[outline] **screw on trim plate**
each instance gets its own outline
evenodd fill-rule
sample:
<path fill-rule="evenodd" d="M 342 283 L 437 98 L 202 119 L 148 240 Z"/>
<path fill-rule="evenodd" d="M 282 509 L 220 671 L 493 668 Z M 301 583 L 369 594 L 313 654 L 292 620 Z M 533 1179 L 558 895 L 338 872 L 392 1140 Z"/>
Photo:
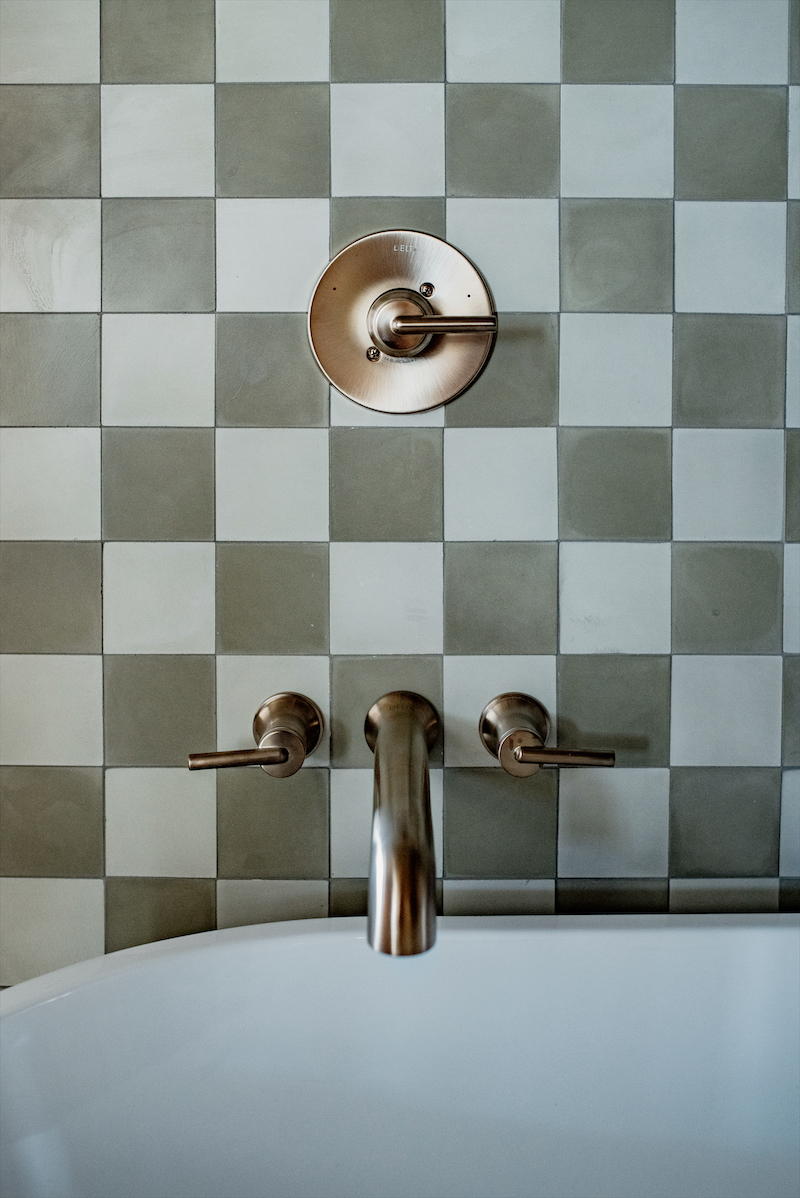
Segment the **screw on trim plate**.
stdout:
<path fill-rule="evenodd" d="M 424 282 L 419 289 L 420 293 L 423 297 L 428 298 L 434 294 L 435 288 L 430 282 Z"/>
<path fill-rule="evenodd" d="M 379 350 L 375 347 L 369 347 L 366 352 L 366 356 L 369 361 L 374 362 L 378 361 L 381 355 Z"/>

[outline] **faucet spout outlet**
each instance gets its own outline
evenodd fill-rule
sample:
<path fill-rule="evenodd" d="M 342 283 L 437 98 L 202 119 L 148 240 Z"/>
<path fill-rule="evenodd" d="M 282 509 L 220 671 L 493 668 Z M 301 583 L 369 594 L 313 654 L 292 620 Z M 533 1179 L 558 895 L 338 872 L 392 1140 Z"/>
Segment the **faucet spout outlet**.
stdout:
<path fill-rule="evenodd" d="M 428 754 L 439 733 L 439 717 L 430 703 L 417 693 L 405 691 L 388 692 L 371 707 L 365 720 L 365 737 L 375 756 L 374 775 L 374 799 L 368 905 L 368 942 L 377 951 L 396 956 L 420 954 L 433 946 L 436 935 L 436 884 Z"/>

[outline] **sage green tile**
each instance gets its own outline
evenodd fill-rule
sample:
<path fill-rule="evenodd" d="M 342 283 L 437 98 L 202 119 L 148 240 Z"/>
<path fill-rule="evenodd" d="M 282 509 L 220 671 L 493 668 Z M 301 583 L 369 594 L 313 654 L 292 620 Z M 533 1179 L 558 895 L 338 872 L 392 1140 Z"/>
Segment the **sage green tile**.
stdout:
<path fill-rule="evenodd" d="M 732 428 L 783 427 L 786 360 L 786 324 L 784 316 L 724 314 L 677 314 L 674 318 L 673 419 L 677 427 Z"/>
<path fill-rule="evenodd" d="M 359 238 L 384 230 L 403 229 L 428 233 L 445 240 L 446 228 L 445 197 L 334 197 L 331 201 L 331 252 L 332 256 Z"/>
<path fill-rule="evenodd" d="M 597 748 L 615 751 L 618 768 L 669 766 L 670 730 L 670 660 L 668 656 L 630 655 L 562 655 L 558 660 L 558 701 L 557 742 L 560 747 L 575 749 Z"/>
<path fill-rule="evenodd" d="M 368 878 L 331 878 L 329 885 L 329 917 L 353 917 L 366 916 L 368 909 Z"/>
<path fill-rule="evenodd" d="M 0 653 L 88 654 L 102 652 L 101 599 L 101 547 L 99 542 L 0 542 Z"/>
<path fill-rule="evenodd" d="M 97 426 L 100 422 L 100 317 L 95 314 L 8 314 L 0 315 L 0 424 L 10 426 Z"/>
<path fill-rule="evenodd" d="M 444 80 L 444 0 L 331 0 L 330 10 L 331 32 L 331 79 L 335 82 L 419 82 Z"/>
<path fill-rule="evenodd" d="M 331 523 L 330 540 L 363 542 L 440 541 L 443 535 L 443 469 L 442 431 L 434 428 L 385 429 L 381 428 L 334 428 L 330 436 Z"/>
<path fill-rule="evenodd" d="M 215 5 L 213 0 L 101 0 L 101 77 L 103 83 L 175 83 L 214 82 Z"/>
<path fill-rule="evenodd" d="M 671 537 L 671 433 L 669 429 L 630 429 L 560 428 L 558 449 L 559 505 L 559 535 L 564 540 L 665 541 Z"/>
<path fill-rule="evenodd" d="M 785 199 L 787 186 L 787 89 L 778 87 L 682 86 L 676 88 L 675 123 L 675 198 L 688 200 L 748 201 Z"/>
<path fill-rule="evenodd" d="M 669 884 L 667 878 L 566 878 L 556 880 L 556 913 L 569 915 L 588 914 L 637 914 L 666 913 L 669 908 Z"/>
<path fill-rule="evenodd" d="M 786 429 L 786 470 L 785 493 L 785 538 L 787 542 L 796 542 L 800 540 L 800 429 Z"/>
<path fill-rule="evenodd" d="M 100 767 L 25 767 L 9 766 L 0 769 L 0 875 L 15 877 L 102 877 L 104 872 L 103 776 Z"/>
<path fill-rule="evenodd" d="M 800 200 L 789 200 L 787 207 L 787 312 L 794 314 L 800 313 Z"/>
<path fill-rule="evenodd" d="M 800 878 L 787 878 L 780 878 L 779 889 L 779 912 L 787 912 L 796 913 L 800 912 Z"/>
<path fill-rule="evenodd" d="M 214 540 L 215 522 L 214 493 L 214 430 L 203 428 L 104 428 L 102 440 L 102 511 L 103 535 L 105 540 L 174 541 Z"/>
<path fill-rule="evenodd" d="M 186 767 L 187 753 L 214 750 L 216 746 L 215 703 L 215 664 L 213 655 L 131 655 L 106 655 L 103 662 L 104 696 L 105 761 L 108 766 Z"/>
<path fill-rule="evenodd" d="M 225 878 L 327 878 L 329 874 L 328 815 L 328 770 L 305 768 L 288 779 L 274 779 L 259 769 L 221 770 L 218 776 L 218 875 Z"/>
<path fill-rule="evenodd" d="M 736 544 L 674 543 L 672 547 L 672 649 L 674 653 L 761 654 L 780 653 L 782 648 L 783 596 L 783 552 L 780 544 Z"/>
<path fill-rule="evenodd" d="M 0 86 L 0 141 L 2 145 L 3 168 L 0 177 L 0 195 L 7 197 L 33 198 L 97 197 L 100 191 L 100 94 L 97 85 L 48 85 L 37 86 Z"/>
<path fill-rule="evenodd" d="M 216 161 L 217 195 L 225 197 L 328 197 L 330 189 L 330 139 L 329 88 L 326 83 L 240 83 L 218 84 L 216 88 Z"/>
<path fill-rule="evenodd" d="M 549 543 L 482 542 L 452 542 L 445 545 L 444 600 L 445 653 L 454 655 L 475 654 L 554 654 L 557 650 L 557 612 L 558 608 L 557 545 Z"/>
<path fill-rule="evenodd" d="M 217 652 L 222 653 L 319 654 L 328 652 L 328 547 L 326 543 L 218 543 L 216 598 L 217 628 Z"/>
<path fill-rule="evenodd" d="M 557 423 L 558 401 L 558 318 L 555 314 L 501 313 L 498 318 L 497 339 L 487 367 L 467 392 L 445 407 L 445 422 L 448 427 L 533 427 L 552 426 Z"/>
<path fill-rule="evenodd" d="M 564 0 L 562 15 L 562 80 L 569 83 L 671 83 L 674 77 L 675 0 L 600 0 Z"/>
<path fill-rule="evenodd" d="M 317 366 L 309 346 L 305 313 L 223 313 L 216 317 L 216 420 L 219 427 L 320 427 L 328 424 L 328 383 Z"/>
<path fill-rule="evenodd" d="M 370 707 L 384 694 L 397 690 L 409 690 L 420 694 L 430 702 L 439 714 L 441 720 L 443 709 L 442 684 L 442 658 L 437 656 L 334 656 L 331 660 L 331 758 L 333 767 L 373 769 L 374 757 L 364 738 L 364 722 Z M 431 765 L 440 765 L 442 761 L 442 733 L 430 752 Z"/>
<path fill-rule="evenodd" d="M 783 661 L 782 757 L 783 765 L 789 767 L 800 767 L 800 657 L 796 655 L 785 655 Z"/>
<path fill-rule="evenodd" d="M 778 873 L 781 779 L 781 769 L 745 767 L 731 768 L 681 767 L 670 770 L 670 877 L 775 877 Z"/>
<path fill-rule="evenodd" d="M 177 198 L 135 199 L 103 199 L 102 290 L 104 310 L 118 312 L 178 312 L 213 311 L 215 307 L 215 201 L 210 198 Z"/>
<path fill-rule="evenodd" d="M 569 311 L 645 312 L 670 312 L 673 307 L 673 204 L 667 200 L 614 199 L 572 199 L 561 202 L 561 253 L 562 309 Z"/>
<path fill-rule="evenodd" d="M 446 89 L 446 171 L 448 195 L 467 197 L 557 197 L 559 189 L 559 85 L 498 83 L 494 84 L 449 84 Z"/>
<path fill-rule="evenodd" d="M 498 769 L 458 769 L 444 770 L 444 876 L 448 878 L 553 878 L 556 870 L 557 771 L 540 771 L 528 779 L 513 778 Z"/>
<path fill-rule="evenodd" d="M 216 884 L 213 878 L 109 877 L 105 883 L 105 951 L 112 952 L 142 944 L 214 930 L 216 925 Z"/>
<path fill-rule="evenodd" d="M 789 83 L 795 85 L 800 84 L 800 0 L 790 0 L 790 20 L 789 43 L 790 60 L 789 75 Z"/>

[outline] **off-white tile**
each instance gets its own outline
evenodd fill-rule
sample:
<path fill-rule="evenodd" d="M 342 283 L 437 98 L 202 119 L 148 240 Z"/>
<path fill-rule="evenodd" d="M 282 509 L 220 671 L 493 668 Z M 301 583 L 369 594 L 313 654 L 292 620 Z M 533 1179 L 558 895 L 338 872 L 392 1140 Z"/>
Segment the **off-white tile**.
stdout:
<path fill-rule="evenodd" d="M 788 0 L 676 0 L 676 82 L 680 84 L 786 84 L 788 69 Z"/>
<path fill-rule="evenodd" d="M 800 770 L 784 771 L 782 782 L 780 839 L 780 857 L 779 872 L 782 877 L 800 877 Z"/>
<path fill-rule="evenodd" d="M 565 653 L 605 653 L 650 654 L 669 653 L 671 644 L 671 552 L 669 544 L 575 542 L 561 544 L 559 568 L 560 596 L 560 652 Z"/>
<path fill-rule="evenodd" d="M 556 709 L 556 657 L 549 656 L 445 656 L 443 665 L 445 756 L 445 767 L 500 767 L 498 762 L 485 748 L 479 734 L 479 720 L 482 710 L 495 696 L 507 692 L 520 692 L 530 694 L 546 707 L 551 719 L 551 733 L 547 744 L 554 744 Z"/>
<path fill-rule="evenodd" d="M 446 540 L 510 540 L 555 540 L 558 536 L 558 507 L 556 430 L 552 428 L 483 429 L 446 429 L 444 435 L 444 515 Z"/>
<path fill-rule="evenodd" d="M 14 985 L 47 972 L 102 955 L 104 950 L 104 885 L 102 879 L 30 878 L 0 878 L 0 985 Z"/>
<path fill-rule="evenodd" d="M 671 731 L 671 765 L 680 766 L 777 766 L 781 763 L 782 658 L 778 656 L 673 656 L 672 667 Z"/>
<path fill-rule="evenodd" d="M 100 538 L 100 430 L 92 428 L 8 428 L 0 431 L 0 535 L 6 540 L 95 540 Z"/>
<path fill-rule="evenodd" d="M 320 744 L 313 754 L 305 759 L 304 768 L 327 765 L 329 761 L 330 726 L 329 701 L 329 658 L 321 656 L 248 656 L 220 655 L 217 659 L 217 745 L 224 750 L 253 748 L 255 743 L 252 728 L 254 715 L 264 700 L 277 693 L 289 691 L 305 695 L 318 705 L 322 712 L 325 726 Z"/>
<path fill-rule="evenodd" d="M 331 192 L 333 196 L 416 196 L 444 194 L 444 85 L 435 83 L 354 83 L 331 85 Z"/>
<path fill-rule="evenodd" d="M 330 856 L 332 877 L 365 877 L 369 875 L 374 778 L 373 770 L 334 770 L 331 774 L 330 809 Z M 437 876 L 442 875 L 443 811 L 443 771 L 433 769 L 430 773 L 430 793 Z"/>
<path fill-rule="evenodd" d="M 65 311 L 69 312 L 96 311 L 100 309 L 100 201 L 91 199 L 11 199 L 0 201 L 0 311 L 37 312 Z"/>
<path fill-rule="evenodd" d="M 216 77 L 218 82 L 326 81 L 329 76 L 329 0 L 246 0 L 216 0 Z"/>
<path fill-rule="evenodd" d="M 767 541 L 781 539 L 783 528 L 783 430 L 754 429 L 676 429 L 673 434 L 673 538 L 677 540 L 740 541 L 746 540 Z"/>
<path fill-rule="evenodd" d="M 214 397 L 215 319 L 213 314 L 148 314 L 105 314 L 102 323 L 102 420 L 105 425 L 137 426 L 214 426 Z"/>
<path fill-rule="evenodd" d="M 675 309 L 680 312 L 783 313 L 785 308 L 786 205 L 782 203 L 718 202 L 677 201 L 675 205 Z"/>
<path fill-rule="evenodd" d="M 100 655 L 42 655 L 6 655 L 0 658 L 0 763 L 8 765 L 103 765 L 102 660 Z"/>
<path fill-rule="evenodd" d="M 441 654 L 443 649 L 443 571 L 442 546 L 438 543 L 341 543 L 330 545 L 330 648 L 332 654 Z"/>
<path fill-rule="evenodd" d="M 558 311 L 560 290 L 559 277 L 559 201 L 547 199 L 447 199 L 447 239 L 472 259 L 489 283 L 498 311 Z"/>
<path fill-rule="evenodd" d="M 217 307 L 219 311 L 307 311 L 314 287 L 329 259 L 329 200 L 310 199 L 225 199 L 217 201 Z"/>
<path fill-rule="evenodd" d="M 328 882 L 324 880 L 283 880 L 234 880 L 220 879 L 217 883 L 217 928 L 225 928 L 309 918 L 323 918 L 328 916 Z"/>
<path fill-rule="evenodd" d="M 576 197 L 672 197 L 673 191 L 673 88 L 669 86 L 564 85 L 561 89 L 561 195 Z"/>
<path fill-rule="evenodd" d="M 559 785 L 558 868 L 559 877 L 666 877 L 668 872 L 669 802 L 669 769 L 615 769 L 589 768 L 561 771 Z"/>
<path fill-rule="evenodd" d="M 2 0 L 2 36 L 0 40 L 0 84 L 59 83 L 97 83 L 99 78 L 100 34 L 100 0 Z"/>
<path fill-rule="evenodd" d="M 446 0 L 446 35 L 447 77 L 449 82 L 490 82 L 555 83 L 560 82 L 560 32 L 561 16 L 559 0 Z"/>
<path fill-rule="evenodd" d="M 669 426 L 672 420 L 672 315 L 645 314 L 563 313 L 560 320 L 560 422 L 565 425 L 640 426 Z"/>
<path fill-rule="evenodd" d="M 448 916 L 507 915 L 551 915 L 555 913 L 555 881 L 550 879 L 529 879 L 475 880 L 445 879 L 443 886 L 443 915 Z"/>
<path fill-rule="evenodd" d="M 104 85 L 101 89 L 101 178 L 103 195 L 132 197 L 213 196 L 215 191 L 214 124 L 214 84 L 132 85 Z"/>
<path fill-rule="evenodd" d="M 784 653 L 800 653 L 800 543 L 784 545 L 784 615 L 783 648 Z"/>
<path fill-rule="evenodd" d="M 106 874 L 112 876 L 177 877 L 216 877 L 216 777 L 213 771 L 193 773 L 185 769 L 109 769 L 105 776 L 105 822 Z"/>
<path fill-rule="evenodd" d="M 777 912 L 779 907 L 779 880 L 775 878 L 672 878 L 669 883 L 669 910 L 671 914 L 735 913 Z"/>
<path fill-rule="evenodd" d="M 115 654 L 144 653 L 151 654 L 213 653 L 215 648 L 215 545 L 206 543 L 162 543 L 113 542 L 105 544 L 103 558 L 103 592 L 104 652 Z"/>
<path fill-rule="evenodd" d="M 322 429 L 218 429 L 216 436 L 217 505 L 217 538 L 228 541 L 327 541 L 328 534 L 328 430 Z"/>

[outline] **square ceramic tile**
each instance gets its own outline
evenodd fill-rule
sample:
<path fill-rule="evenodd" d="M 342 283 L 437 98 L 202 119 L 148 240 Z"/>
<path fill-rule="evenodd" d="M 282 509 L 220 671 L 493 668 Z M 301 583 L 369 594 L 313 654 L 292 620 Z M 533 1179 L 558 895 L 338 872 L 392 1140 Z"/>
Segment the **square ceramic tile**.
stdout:
<path fill-rule="evenodd" d="M 116 656 L 107 654 L 103 660 L 103 675 L 106 763 L 110 766 L 149 766 L 186 767 L 187 752 L 214 750 L 215 746 L 215 681 L 213 656 L 131 654 Z"/>
<path fill-rule="evenodd" d="M 324 429 L 219 429 L 217 433 L 217 535 L 220 540 L 323 541 L 328 540 L 328 432 Z"/>
<path fill-rule="evenodd" d="M 0 316 L 0 354 L 4 363 L 0 381 L 0 425 L 89 426 L 99 424 L 100 404 L 100 317 L 95 314 L 7 314 Z"/>
<path fill-rule="evenodd" d="M 330 143 L 329 90 L 327 84 L 309 83 L 220 84 L 216 89 L 217 192 L 226 197 L 263 196 L 328 196 L 330 191 L 329 147 Z"/>
<path fill-rule="evenodd" d="M 374 770 L 334 770 L 331 775 L 330 807 L 331 833 L 330 865 L 331 877 L 355 878 L 369 876 L 373 806 Z M 430 792 L 437 877 L 442 875 L 443 770 L 430 771 Z"/>
<path fill-rule="evenodd" d="M 224 199 L 217 202 L 217 306 L 219 311 L 307 311 L 315 283 L 328 262 L 329 220 L 329 201 L 322 199 Z"/>
<path fill-rule="evenodd" d="M 224 653 L 320 654 L 328 652 L 328 544 L 306 543 L 235 544 L 217 543 L 217 652 Z"/>
<path fill-rule="evenodd" d="M 558 915 L 643 914 L 666 913 L 668 909 L 669 883 L 667 878 L 607 878 L 590 878 L 570 879 L 556 880 L 555 910 Z"/>
<path fill-rule="evenodd" d="M 445 188 L 444 161 L 444 85 L 435 83 L 347 83 L 331 85 L 331 194 L 337 196 L 360 195 L 443 195 Z M 413 121 L 407 119 L 408 112 L 416 114 Z"/>
<path fill-rule="evenodd" d="M 210 198 L 178 198 L 134 199 L 121 198 L 103 200 L 103 307 L 106 312 L 209 312 L 214 310 L 214 201 Z"/>
<path fill-rule="evenodd" d="M 563 86 L 561 90 L 561 194 L 565 196 L 600 197 L 671 197 L 673 193 L 673 88 L 657 86 L 595 86 Z"/>
<path fill-rule="evenodd" d="M 102 90 L 102 195 L 107 196 L 214 196 L 214 87 L 210 84 L 163 84 L 103 85 Z"/>
<path fill-rule="evenodd" d="M 442 433 L 434 429 L 336 429 L 331 434 L 331 540 L 339 541 L 440 541 L 442 537 Z"/>
<path fill-rule="evenodd" d="M 102 658 L 98 655 L 38 655 L 34 656 L 8 655 L 3 657 L 0 681 L 0 762 L 10 765 L 103 765 Z M 42 710 L 58 711 L 58 720 L 47 722 L 42 720 Z"/>
<path fill-rule="evenodd" d="M 99 101 L 97 86 L 89 85 L 4 86 L 2 93 L 4 169 L 1 190 L 4 197 L 90 197 L 99 195 L 100 150 Z"/>
<path fill-rule="evenodd" d="M 679 198 L 689 200 L 781 200 L 787 196 L 787 111 L 785 90 L 781 88 L 729 87 L 703 87 L 676 88 L 676 132 L 675 191 Z"/>
<path fill-rule="evenodd" d="M 0 876 L 67 877 L 102 877 L 104 873 L 103 773 L 100 767 L 24 767 L 7 766 L 0 769 L 0 806 L 3 837 L 0 846 Z"/>
<path fill-rule="evenodd" d="M 214 432 L 210 429 L 179 429 L 105 428 L 103 432 L 102 502 L 103 506 L 103 537 L 109 541 L 212 541 L 214 537 Z"/>
<path fill-rule="evenodd" d="M 670 770 L 666 769 L 590 769 L 561 771 L 559 786 L 558 877 L 665 877 L 668 871 L 669 807 Z"/>
<path fill-rule="evenodd" d="M 192 773 L 185 769 L 109 769 L 105 776 L 105 828 L 106 874 L 142 877 L 216 877 L 216 777 L 212 771 Z"/>
<path fill-rule="evenodd" d="M 18 540 L 91 540 L 100 538 L 100 430 L 88 428 L 8 428 L 0 433 L 0 532 L 3 538 Z"/>
<path fill-rule="evenodd" d="M 561 203 L 561 241 L 562 307 L 569 311 L 643 312 L 671 312 L 673 307 L 673 204 L 666 200 L 595 200 L 573 199 Z"/>
<path fill-rule="evenodd" d="M 777 203 L 712 203 L 681 201 L 675 203 L 675 308 L 682 312 L 783 312 L 785 305 L 785 284 L 786 220 L 785 205 Z"/>
<path fill-rule="evenodd" d="M 499 880 L 475 879 L 445 879 L 443 887 L 443 915 L 553 915 L 555 910 L 555 881 L 546 879 Z"/>
<path fill-rule="evenodd" d="M 103 0 L 101 15 L 102 79 L 104 83 L 187 83 L 214 82 L 214 0 L 148 0 L 147 5 L 130 4 L 125 0 Z"/>
<path fill-rule="evenodd" d="M 560 550 L 560 647 L 561 653 L 636 653 L 657 654 L 670 652 L 670 544 L 581 543 L 562 543 Z"/>
<path fill-rule="evenodd" d="M 557 546 L 551 543 L 483 542 L 452 542 L 445 545 L 445 652 L 449 654 L 500 654 L 555 653 L 557 644 Z"/>
<path fill-rule="evenodd" d="M 316 703 L 322 713 L 324 722 L 322 738 L 316 750 L 305 759 L 304 768 L 325 766 L 329 763 L 330 713 L 329 658 L 322 656 L 219 656 L 217 660 L 217 743 L 226 750 L 254 748 L 253 718 L 264 700 L 277 693 L 292 692 L 304 695 Z"/>
<path fill-rule="evenodd" d="M 762 877 L 778 875 L 781 786 L 780 770 L 774 769 L 679 769 L 671 771 L 670 798 L 670 877 L 731 878 L 738 876 Z"/>
<path fill-rule="evenodd" d="M 780 887 L 778 878 L 728 878 L 688 879 L 676 878 L 669 881 L 669 910 L 671 914 L 744 913 L 777 912 L 780 908 Z"/>
<path fill-rule="evenodd" d="M 216 398 L 217 422 L 220 427 L 245 427 L 318 426 L 327 424 L 328 384 L 315 362 L 309 347 L 305 315 L 297 313 L 226 314 L 217 316 Z"/>
<path fill-rule="evenodd" d="M 800 313 L 800 200 L 790 200 L 787 205 L 786 240 L 786 308 L 789 313 Z"/>
<path fill-rule="evenodd" d="M 800 771 L 786 771 L 783 775 L 782 784 L 780 824 L 780 858 L 779 873 L 783 876 L 800 877 Z"/>
<path fill-rule="evenodd" d="M 20 878 L 1 878 L 0 882 L 2 933 L 2 963 L 0 967 L 0 985 L 9 986 L 74 963 L 102 955 L 104 948 L 104 885 L 102 879 Z"/>
<path fill-rule="evenodd" d="M 545 197 L 558 195 L 559 186 L 559 87 L 551 85 L 508 84 L 450 84 L 447 88 L 446 125 L 447 193 L 456 196 Z"/>
<path fill-rule="evenodd" d="M 444 439 L 444 480 L 445 534 L 446 540 L 557 540 L 557 486 L 556 433 L 554 429 L 446 429 Z"/>
<path fill-rule="evenodd" d="M 447 0 L 446 17 L 447 79 L 452 82 L 560 82 L 560 6 L 557 0 Z"/>
<path fill-rule="evenodd" d="M 335 255 L 355 240 L 381 229 L 409 229 L 428 233 L 445 240 L 445 197 L 369 197 L 334 197 L 331 202 L 331 254 Z"/>
<path fill-rule="evenodd" d="M 445 766 L 500 768 L 498 762 L 486 749 L 479 735 L 479 719 L 484 707 L 498 694 L 515 691 L 530 694 L 542 703 L 550 715 L 554 730 L 556 714 L 556 660 L 554 656 L 445 656 L 444 663 Z M 555 743 L 553 732 L 547 743 Z"/>
<path fill-rule="evenodd" d="M 213 653 L 215 641 L 215 551 L 213 543 L 126 543 L 108 542 L 104 548 L 103 586 L 104 652 L 112 654 L 129 653 L 138 654 Z"/>
<path fill-rule="evenodd" d="M 216 924 L 215 906 L 216 886 L 213 879 L 189 878 L 112 877 L 106 880 L 106 923 L 105 950 L 110 952 L 174 937 L 190 935 L 213 930 Z"/>
<path fill-rule="evenodd" d="M 78 311 L 97 311 L 100 306 L 100 201 L 89 199 L 12 199 L 0 201 L 0 254 L 2 258 L 2 273 L 0 277 L 0 310 L 25 312 Z"/>
<path fill-rule="evenodd" d="M 329 75 L 329 8 L 327 0 L 306 0 L 300 5 L 294 0 L 217 0 L 216 54 L 217 80 L 221 82 L 263 82 L 268 81 L 327 80 Z"/>
<path fill-rule="evenodd" d="M 329 822 L 328 773 L 324 770 L 301 770 L 289 778 L 275 779 L 258 768 L 221 771 L 218 778 L 218 872 L 220 878 L 267 878 L 326 879 L 329 875 Z"/>
<path fill-rule="evenodd" d="M 553 314 L 506 313 L 501 318 L 491 360 L 491 369 L 484 371 L 466 393 L 444 408 L 446 425 L 450 427 L 516 427 L 553 425 L 557 423 L 559 375 L 559 341 L 558 318 Z"/>
<path fill-rule="evenodd" d="M 674 0 L 648 0 L 647 5 L 635 0 L 606 0 L 600 6 L 594 0 L 565 0 L 563 11 L 563 79 L 570 83 L 671 83 L 674 75 Z"/>
<path fill-rule="evenodd" d="M 368 878 L 331 878 L 328 884 L 329 892 L 329 917 L 366 917 L 368 910 Z M 437 895 L 440 883 L 437 881 Z"/>
<path fill-rule="evenodd" d="M 791 200 L 800 198 L 800 87 L 790 87 L 788 93 L 788 164 L 787 168 L 788 180 L 788 196 Z"/>
<path fill-rule="evenodd" d="M 343 543 L 332 543 L 330 548 L 331 626 L 331 652 L 335 654 L 434 654 L 443 652 L 443 614 L 442 610 L 443 576 L 442 545 L 435 543 Z"/>
<path fill-rule="evenodd" d="M 563 313 L 560 323 L 560 423 L 568 425 L 669 425 L 671 421 L 673 318 L 669 315 L 635 315 L 627 314 Z"/>
<path fill-rule="evenodd" d="M 512 778 L 501 770 L 449 769 L 445 771 L 444 811 L 444 867 L 446 877 L 502 879 L 552 878 L 556 870 L 557 782 L 555 771 L 543 772 L 527 778 Z"/>
<path fill-rule="evenodd" d="M 562 540 L 635 541 L 667 541 L 671 534 L 671 434 L 668 429 L 610 428 L 565 428 L 560 431 L 558 449 L 559 533 Z"/>
<path fill-rule="evenodd" d="M 670 656 L 630 655 L 562 655 L 558 660 L 558 712 L 557 744 L 566 749 L 601 749 L 615 751 L 617 768 L 649 768 L 669 765 L 670 719 Z"/>
<path fill-rule="evenodd" d="M 101 649 L 101 549 L 99 542 L 36 541 L 32 542 L 0 541 L 0 653 L 99 653 Z"/>
<path fill-rule="evenodd" d="M 787 429 L 786 434 L 785 520 L 785 539 L 790 542 L 800 542 L 800 432 L 796 429 Z"/>
<path fill-rule="evenodd" d="M 770 766 L 781 764 L 781 691 L 782 665 L 780 656 L 676 656 L 672 668 L 671 764 L 677 766 Z"/>
<path fill-rule="evenodd" d="M 444 426 L 445 418 L 445 408 L 441 407 L 424 412 L 398 415 L 373 411 L 349 399 L 331 386 L 330 391 L 330 426 L 347 428 L 364 427 L 391 429 L 406 428 L 440 428 Z"/>
<path fill-rule="evenodd" d="M 212 314 L 147 314 L 103 315 L 102 400 L 103 423 L 107 425 L 164 425 L 169 426 L 214 425 L 214 318 Z"/>
<path fill-rule="evenodd" d="M 800 766 L 800 745 L 797 731 L 800 726 L 800 656 L 785 656 L 783 660 L 783 693 L 782 738 L 783 742 L 782 759 L 785 766 Z"/>
<path fill-rule="evenodd" d="M 475 262 L 489 283 L 499 312 L 557 311 L 559 307 L 558 201 L 546 199 L 447 199 L 447 239 Z"/>
<path fill-rule="evenodd" d="M 439 81 L 444 78 L 444 0 L 428 0 L 421 5 L 414 0 L 333 0 L 331 7 L 331 78 L 337 82 L 397 82 Z"/>
<path fill-rule="evenodd" d="M 444 707 L 442 696 L 442 656 L 381 656 L 333 657 L 332 662 L 332 692 L 331 741 L 333 766 L 339 768 L 374 770 L 374 757 L 367 744 L 364 733 L 365 718 L 370 708 L 381 696 L 396 690 L 408 690 L 420 694 L 427 699 L 441 716 Z M 442 760 L 442 729 L 429 754 L 431 764 L 438 766 Z"/>
<path fill-rule="evenodd" d="M 785 376 L 786 328 L 783 317 L 762 315 L 679 314 L 675 319 L 674 422 L 676 426 L 733 428 L 780 427 L 783 423 Z"/>
<path fill-rule="evenodd" d="M 673 651 L 679 653 L 779 653 L 781 649 L 781 629 L 783 598 L 781 546 L 776 544 L 711 545 L 703 543 L 674 543 L 673 551 Z"/>
<path fill-rule="evenodd" d="M 783 480 L 783 434 L 781 430 L 707 429 L 675 429 L 673 436 L 673 535 L 676 540 L 780 540 L 782 536 Z"/>
<path fill-rule="evenodd" d="M 788 48 L 788 0 L 728 0 L 724 5 L 715 0 L 676 0 L 676 82 L 681 83 L 726 84 L 785 84 L 787 80 Z"/>
<path fill-rule="evenodd" d="M 99 82 L 99 28 L 100 0 L 4 0 L 2 51 L 0 55 L 0 83 L 95 83 Z"/>
<path fill-rule="evenodd" d="M 800 545 L 784 545 L 784 606 L 783 651 L 787 653 L 800 653 Z"/>
<path fill-rule="evenodd" d="M 328 884 L 326 880 L 262 879 L 230 880 L 222 879 L 217 882 L 217 928 L 237 927 L 279 921 L 309 918 L 325 918 L 328 914 Z"/>
<path fill-rule="evenodd" d="M 791 316 L 786 317 L 787 331 L 786 394 L 786 426 L 794 428 L 800 427 L 800 316 Z"/>

